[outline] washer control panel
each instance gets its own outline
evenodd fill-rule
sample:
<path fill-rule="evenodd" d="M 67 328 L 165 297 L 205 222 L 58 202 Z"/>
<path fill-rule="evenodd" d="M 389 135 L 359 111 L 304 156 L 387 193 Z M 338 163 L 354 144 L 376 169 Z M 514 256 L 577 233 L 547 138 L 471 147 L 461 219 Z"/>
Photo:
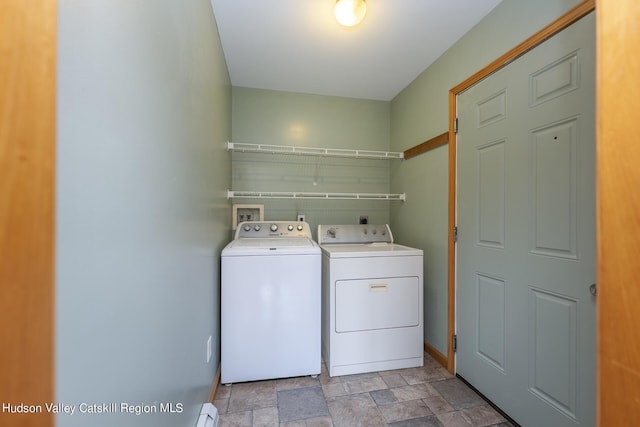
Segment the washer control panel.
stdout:
<path fill-rule="evenodd" d="M 348 244 L 379 243 L 393 243 L 393 237 L 388 224 L 350 224 L 346 225 L 318 225 L 318 244 L 329 244 L 333 243 Z"/>
<path fill-rule="evenodd" d="M 287 221 L 251 221 L 249 222 L 243 222 L 239 224 L 235 234 L 235 239 L 242 238 L 285 238 L 300 237 L 311 238 L 311 233 L 309 225 L 305 222 Z"/>

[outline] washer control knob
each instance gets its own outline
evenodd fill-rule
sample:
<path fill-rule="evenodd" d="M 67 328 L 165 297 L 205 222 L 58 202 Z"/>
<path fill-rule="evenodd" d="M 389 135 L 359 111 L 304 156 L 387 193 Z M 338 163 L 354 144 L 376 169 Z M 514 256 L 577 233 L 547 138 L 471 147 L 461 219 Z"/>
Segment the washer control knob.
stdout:
<path fill-rule="evenodd" d="M 287 229 L 289 230 L 287 231 L 292 231 L 294 227 L 292 227 L 294 226 L 290 224 L 291 225 L 288 225 Z"/>
<path fill-rule="evenodd" d="M 245 224 L 243 228 L 245 232 L 246 230 L 247 232 L 250 231 L 251 227 L 249 226 L 251 225 Z"/>
<path fill-rule="evenodd" d="M 302 231 L 304 227 L 302 226 L 304 225 L 300 224 L 297 226 L 297 230 L 300 231 Z"/>
<path fill-rule="evenodd" d="M 273 232 L 276 232 L 278 230 L 278 226 L 277 224 L 273 224 L 270 226 L 270 230 Z"/>
<path fill-rule="evenodd" d="M 254 227 L 255 232 L 256 231 L 259 231 L 261 227 L 259 226 L 261 225 L 256 224 Z"/>

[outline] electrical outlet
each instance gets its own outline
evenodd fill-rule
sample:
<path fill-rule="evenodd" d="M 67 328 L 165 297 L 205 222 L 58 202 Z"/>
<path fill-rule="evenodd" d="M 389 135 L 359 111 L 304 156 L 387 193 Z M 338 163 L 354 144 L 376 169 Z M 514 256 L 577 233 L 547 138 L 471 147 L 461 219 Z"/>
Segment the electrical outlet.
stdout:
<path fill-rule="evenodd" d="M 303 214 L 297 214 L 297 221 L 300 222 L 305 222 L 306 220 L 306 216 Z"/>
<path fill-rule="evenodd" d="M 366 215 L 360 215 L 359 218 L 358 223 L 361 224 L 368 224 L 368 216 Z"/>
<path fill-rule="evenodd" d="M 212 355 L 212 336 L 209 336 L 206 345 L 206 362 L 207 364 L 210 363 Z"/>

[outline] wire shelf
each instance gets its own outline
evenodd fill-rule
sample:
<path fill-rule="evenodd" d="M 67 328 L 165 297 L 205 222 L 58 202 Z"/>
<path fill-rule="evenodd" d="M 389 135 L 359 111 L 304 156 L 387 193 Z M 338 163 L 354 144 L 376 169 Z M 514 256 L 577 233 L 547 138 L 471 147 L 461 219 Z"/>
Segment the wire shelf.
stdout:
<path fill-rule="evenodd" d="M 333 157 L 372 159 L 404 159 L 404 152 L 395 152 L 368 150 L 340 149 L 326 148 L 304 147 L 258 144 L 254 144 L 231 142 L 226 142 L 227 150 L 232 151 L 260 153 L 301 155 Z"/>
<path fill-rule="evenodd" d="M 310 199 L 359 200 L 394 200 L 405 201 L 406 197 L 405 193 L 399 194 L 371 193 L 327 193 L 305 192 L 280 192 L 246 191 L 233 191 L 229 190 L 227 193 L 227 199 L 238 198 L 254 198 L 258 199 L 265 198 L 294 199 Z"/>

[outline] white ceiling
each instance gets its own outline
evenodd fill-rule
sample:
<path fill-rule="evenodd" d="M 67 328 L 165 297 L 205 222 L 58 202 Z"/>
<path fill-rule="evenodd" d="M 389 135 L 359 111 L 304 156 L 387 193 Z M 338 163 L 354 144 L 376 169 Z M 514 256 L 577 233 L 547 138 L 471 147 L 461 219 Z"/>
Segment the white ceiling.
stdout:
<path fill-rule="evenodd" d="M 367 0 L 367 15 L 360 25 L 351 29 L 340 26 L 333 16 L 334 0 L 211 0 L 232 84 L 234 86 L 390 101 L 453 44 L 496 6 L 501 0 Z"/>

